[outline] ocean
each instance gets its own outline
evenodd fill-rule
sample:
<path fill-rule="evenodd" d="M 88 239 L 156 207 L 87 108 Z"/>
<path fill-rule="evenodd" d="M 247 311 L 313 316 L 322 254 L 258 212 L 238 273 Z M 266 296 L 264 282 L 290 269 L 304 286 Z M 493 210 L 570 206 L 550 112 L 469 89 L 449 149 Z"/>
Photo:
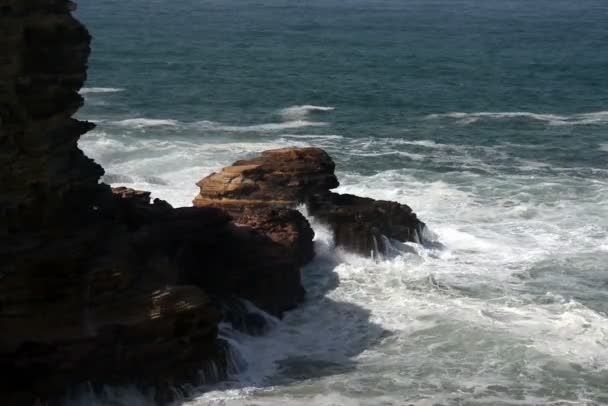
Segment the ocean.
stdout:
<path fill-rule="evenodd" d="M 407 203 L 424 220 L 439 242 L 431 247 L 407 243 L 388 259 L 365 258 L 335 249 L 328 229 L 311 218 L 316 232 L 317 259 L 302 271 L 308 302 L 291 312 L 264 337 L 247 337 L 223 325 L 222 336 L 230 342 L 242 370 L 222 384 L 198 389 L 183 405 L 345 405 L 608 405 L 608 39 L 608 2 L 604 0 L 249 0 L 80 0 L 77 15 L 93 34 L 89 78 L 82 92 L 86 102 L 77 117 L 97 122 L 97 128 L 80 139 L 80 147 L 106 169 L 105 182 L 146 190 L 176 206 L 188 206 L 197 192 L 196 181 L 226 165 L 268 149 L 291 146 L 317 146 L 326 149 L 336 161 L 341 192 Z M 127 388 L 110 388 L 108 397 L 127 406 L 150 405 L 145 396 Z M 87 405 L 106 404 L 84 395 L 70 404 Z"/>

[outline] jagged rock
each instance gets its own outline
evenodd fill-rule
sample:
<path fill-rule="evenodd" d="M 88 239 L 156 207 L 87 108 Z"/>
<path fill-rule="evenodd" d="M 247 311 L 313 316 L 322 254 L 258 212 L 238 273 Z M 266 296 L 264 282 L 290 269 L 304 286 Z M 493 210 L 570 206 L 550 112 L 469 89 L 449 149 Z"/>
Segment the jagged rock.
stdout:
<path fill-rule="evenodd" d="M 259 223 L 272 224 L 272 219 L 258 222 L 256 216 L 267 218 L 266 210 L 277 210 L 281 208 L 294 208 L 301 203 L 307 204 L 309 213 L 330 226 L 334 233 L 336 244 L 364 255 L 385 252 L 387 238 L 402 241 L 420 242 L 424 225 L 415 215 L 410 207 L 395 202 L 381 201 L 349 195 L 342 195 L 329 191 L 339 185 L 334 173 L 335 165 L 327 153 L 317 148 L 294 148 L 265 151 L 259 157 L 249 160 L 236 162 L 232 165 L 199 181 L 200 192 L 192 202 L 198 207 L 218 207 L 230 213 L 238 223 L 247 224 L 267 232 Z"/>
<path fill-rule="evenodd" d="M 334 235 L 335 244 L 365 255 L 387 253 L 387 239 L 392 239 L 404 242 L 421 242 L 424 225 L 417 217 L 409 206 L 389 201 L 383 201 L 346 194 L 329 193 L 325 194 L 312 196 L 308 202 L 308 207 L 311 214 L 324 223 L 331 225 Z"/>
<path fill-rule="evenodd" d="M 150 204 L 150 194 L 122 188 L 113 190 L 99 181 L 104 170 L 78 150 L 77 139 L 94 125 L 71 118 L 83 101 L 78 91 L 85 81 L 90 34 L 70 13 L 75 5 L 68 0 L 1 0 L 0 5 L 0 332 L 0 369 L 8 374 L 0 383 L 0 404 L 13 406 L 30 405 L 37 399 L 53 405 L 66 390 L 87 382 L 95 388 L 104 384 L 136 384 L 155 387 L 159 404 L 168 401 L 172 386 L 197 382 L 200 370 L 215 370 L 214 380 L 226 375 L 226 344 L 218 338 L 219 306 L 214 302 L 224 297 L 241 297 L 276 315 L 296 306 L 304 297 L 298 266 L 312 253 L 311 232 L 297 215 L 278 211 L 279 223 L 271 223 L 272 214 L 255 219 L 261 231 L 232 223 L 229 215 L 215 208 L 174 208 L 159 199 Z"/>
<path fill-rule="evenodd" d="M 298 211 L 291 209 L 276 207 L 262 207 L 253 209 L 249 207 L 244 207 L 242 211 L 233 214 L 233 219 L 236 224 L 245 225 L 254 229 L 281 246 L 284 253 L 288 258 L 294 259 L 297 264 L 304 265 L 313 259 L 314 255 L 314 248 L 311 242 L 314 236 L 314 232 L 305 217 Z"/>

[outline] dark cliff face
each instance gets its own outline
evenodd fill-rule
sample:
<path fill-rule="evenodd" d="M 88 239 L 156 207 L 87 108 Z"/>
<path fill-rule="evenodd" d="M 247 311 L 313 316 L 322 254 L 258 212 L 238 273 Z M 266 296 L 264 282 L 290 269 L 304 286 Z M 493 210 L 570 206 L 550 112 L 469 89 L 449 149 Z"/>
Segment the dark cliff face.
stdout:
<path fill-rule="evenodd" d="M 0 0 L 0 332 L 0 370 L 10 373 L 0 384 L 0 404 L 29 405 L 36 399 L 58 400 L 67 389 L 88 381 L 98 384 L 133 383 L 156 386 L 158 402 L 166 400 L 169 386 L 198 381 L 198 372 L 213 362 L 220 379 L 225 372 L 225 345 L 217 338 L 219 318 L 217 297 L 245 297 L 277 316 L 304 298 L 299 275 L 299 262 L 288 257 L 273 240 L 262 233 L 232 224 L 229 216 L 216 209 L 172 209 L 166 202 L 149 203 L 149 195 L 113 190 L 98 181 L 104 170 L 78 150 L 77 139 L 93 126 L 71 117 L 84 102 L 78 92 L 85 80 L 91 37 L 85 28 L 70 15 L 76 5 L 66 0 Z M 286 217 L 283 221 L 296 221 L 300 226 L 289 228 L 291 233 L 303 232 L 302 237 L 291 236 L 307 253 L 312 252 L 312 233 L 303 218 Z"/>
<path fill-rule="evenodd" d="M 1 187 L 0 202 L 0 239 L 26 231 L 63 225 L 66 219 L 76 221 L 93 216 L 93 204 L 98 205 L 111 194 L 106 186 L 97 183 L 103 172 L 102 168 L 86 157 L 77 147 L 78 138 L 92 128 L 92 124 L 76 120 L 71 117 L 83 103 L 82 97 L 78 93 L 86 78 L 86 64 L 90 49 L 90 36 L 86 29 L 70 15 L 73 3 L 66 1 L 2 0 L 0 8 L 0 78 L 0 183 Z"/>

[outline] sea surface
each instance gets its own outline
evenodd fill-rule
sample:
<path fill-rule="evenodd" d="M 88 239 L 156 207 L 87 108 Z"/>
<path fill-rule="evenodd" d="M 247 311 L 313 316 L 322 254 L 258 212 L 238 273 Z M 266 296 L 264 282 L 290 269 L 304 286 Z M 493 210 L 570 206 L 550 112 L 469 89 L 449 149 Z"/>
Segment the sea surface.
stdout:
<path fill-rule="evenodd" d="M 335 159 L 342 192 L 408 203 L 435 234 L 436 245 L 399 245 L 389 258 L 365 258 L 334 249 L 330 232 L 313 218 L 318 258 L 302 272 L 309 300 L 288 315 L 264 338 L 247 337 L 223 325 L 221 334 L 230 341 L 241 370 L 223 384 L 199 389 L 183 405 L 323 405 L 608 405 L 608 0 L 80 0 L 77 14 L 94 36 L 88 82 L 82 92 L 87 102 L 78 117 L 96 122 L 98 128 L 81 138 L 80 147 L 106 169 L 105 182 L 147 190 L 176 206 L 188 206 L 197 192 L 195 182 L 223 166 L 270 148 L 313 145 L 326 149 Z M 149 406 L 146 396 L 127 388 L 110 388 L 108 398 L 126 406 Z M 102 400 L 83 395 L 70 405 L 105 405 Z"/>

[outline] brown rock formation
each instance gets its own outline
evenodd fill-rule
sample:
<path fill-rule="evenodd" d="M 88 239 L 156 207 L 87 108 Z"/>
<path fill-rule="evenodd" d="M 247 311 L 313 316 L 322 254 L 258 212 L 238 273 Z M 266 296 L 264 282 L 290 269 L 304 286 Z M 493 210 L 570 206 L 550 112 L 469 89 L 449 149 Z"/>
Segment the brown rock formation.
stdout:
<path fill-rule="evenodd" d="M 338 186 L 338 181 L 334 174 L 335 164 L 326 152 L 318 148 L 286 149 L 264 151 L 261 156 L 250 160 L 237 161 L 231 166 L 222 169 L 221 173 L 213 173 L 196 184 L 201 188 L 201 193 L 195 198 L 194 205 L 198 207 L 213 206 L 219 206 L 231 213 L 238 213 L 246 207 L 291 207 L 305 201 L 310 196 L 317 193 L 323 193 Z"/>
<path fill-rule="evenodd" d="M 198 182 L 200 192 L 193 202 L 196 207 L 217 207 L 231 213 L 237 223 L 259 228 L 255 215 L 263 208 L 277 210 L 282 207 L 294 208 L 300 203 L 306 203 L 310 214 L 328 224 L 333 230 L 336 244 L 364 255 L 385 252 L 387 238 L 402 241 L 420 242 L 424 223 L 418 220 L 410 207 L 395 202 L 381 201 L 349 195 L 343 195 L 329 191 L 339 185 L 334 172 L 335 165 L 327 153 L 317 148 L 265 150 L 259 157 L 249 160 L 236 162 L 218 173 L 214 173 Z"/>
<path fill-rule="evenodd" d="M 77 139 L 94 125 L 71 118 L 83 102 L 78 92 L 85 79 L 90 37 L 85 28 L 70 15 L 74 3 L 67 0 L 0 0 L 0 332 L 0 369 L 8 374 L 0 383 L 0 405 L 30 405 L 34 399 L 55 400 L 68 388 L 81 383 L 134 383 L 157 386 L 159 403 L 167 399 L 169 386 L 193 381 L 198 372 L 213 361 L 220 376 L 225 372 L 225 345 L 217 338 L 218 302 L 223 297 L 244 297 L 277 316 L 302 300 L 304 292 L 300 282 L 299 267 L 312 253 L 311 231 L 301 219 L 288 212 L 280 212 L 278 223 L 270 213 L 256 219 L 262 232 L 232 224 L 228 215 L 216 209 L 174 208 L 158 199 L 150 205 L 148 193 L 122 189 L 113 190 L 98 182 L 104 171 L 77 148 Z"/>

